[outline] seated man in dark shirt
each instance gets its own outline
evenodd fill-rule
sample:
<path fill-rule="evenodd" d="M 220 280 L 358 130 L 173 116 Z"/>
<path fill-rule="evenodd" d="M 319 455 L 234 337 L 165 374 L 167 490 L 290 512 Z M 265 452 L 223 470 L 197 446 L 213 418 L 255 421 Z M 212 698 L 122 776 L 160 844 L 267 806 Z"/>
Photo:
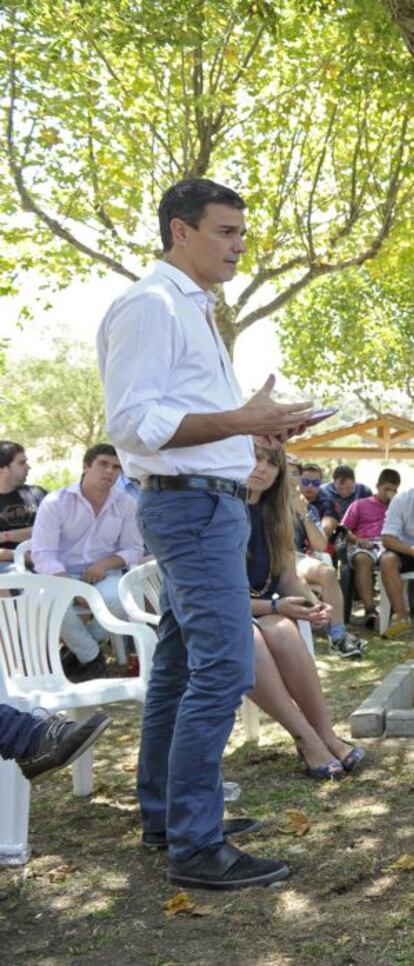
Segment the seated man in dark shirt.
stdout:
<path fill-rule="evenodd" d="M 12 441 L 0 440 L 0 572 L 7 572 L 13 566 L 13 552 L 17 545 L 32 536 L 32 528 L 38 507 L 46 492 L 41 487 L 26 485 L 25 481 L 30 469 L 23 446 Z"/>
<path fill-rule="evenodd" d="M 372 490 L 364 484 L 356 483 L 353 469 L 346 465 L 339 465 L 334 469 L 332 483 L 321 485 L 319 496 L 324 529 L 329 538 L 339 524 L 348 508 L 355 500 L 372 496 Z"/>

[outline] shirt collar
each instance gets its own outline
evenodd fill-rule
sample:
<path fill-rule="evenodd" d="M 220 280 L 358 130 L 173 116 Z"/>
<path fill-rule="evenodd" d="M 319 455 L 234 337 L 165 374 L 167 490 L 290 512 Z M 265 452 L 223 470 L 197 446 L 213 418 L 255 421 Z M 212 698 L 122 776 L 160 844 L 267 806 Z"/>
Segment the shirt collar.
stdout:
<path fill-rule="evenodd" d="M 161 260 L 157 260 L 156 265 L 156 269 L 171 280 L 180 290 L 185 295 L 196 295 L 201 296 L 208 301 L 214 304 L 215 298 L 213 291 L 206 291 L 199 287 L 188 275 L 166 261 Z"/>
<path fill-rule="evenodd" d="M 107 499 L 102 507 L 105 507 L 115 500 L 119 499 L 122 495 L 122 491 L 116 489 L 116 481 L 115 483 L 109 492 Z M 69 485 L 64 489 L 68 492 L 76 493 L 82 499 L 89 503 L 89 502 L 82 492 L 81 487 L 81 482 L 79 481 Z"/>

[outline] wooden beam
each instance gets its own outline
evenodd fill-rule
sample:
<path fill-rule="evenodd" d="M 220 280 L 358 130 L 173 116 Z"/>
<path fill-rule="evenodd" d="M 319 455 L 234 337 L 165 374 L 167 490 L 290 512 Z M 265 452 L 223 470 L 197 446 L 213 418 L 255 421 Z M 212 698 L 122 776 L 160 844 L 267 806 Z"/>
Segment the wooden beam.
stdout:
<path fill-rule="evenodd" d="M 303 442 L 302 444 L 289 442 L 287 449 L 291 453 L 295 455 L 300 459 L 307 459 L 317 461 L 318 458 L 337 459 L 340 461 L 345 459 L 369 459 L 384 460 L 384 450 L 376 447 L 330 447 L 326 446 L 314 447 L 310 447 L 307 443 Z M 414 460 L 414 448 L 397 448 L 391 447 L 387 459 L 392 460 Z"/>

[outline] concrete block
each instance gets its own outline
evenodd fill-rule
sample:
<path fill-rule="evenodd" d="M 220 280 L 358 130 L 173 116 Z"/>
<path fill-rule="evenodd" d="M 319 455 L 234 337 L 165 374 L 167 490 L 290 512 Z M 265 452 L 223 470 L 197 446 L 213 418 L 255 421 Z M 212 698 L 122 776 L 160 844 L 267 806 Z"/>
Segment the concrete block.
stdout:
<path fill-rule="evenodd" d="M 386 722 L 385 737 L 414 737 L 414 708 L 408 709 L 397 709 L 389 711 L 386 715 Z"/>
<path fill-rule="evenodd" d="M 352 737 L 357 738 L 381 736 L 385 730 L 387 713 L 395 709 L 410 709 L 414 702 L 414 661 L 409 661 L 394 668 L 374 690 L 350 716 L 350 724 Z"/>

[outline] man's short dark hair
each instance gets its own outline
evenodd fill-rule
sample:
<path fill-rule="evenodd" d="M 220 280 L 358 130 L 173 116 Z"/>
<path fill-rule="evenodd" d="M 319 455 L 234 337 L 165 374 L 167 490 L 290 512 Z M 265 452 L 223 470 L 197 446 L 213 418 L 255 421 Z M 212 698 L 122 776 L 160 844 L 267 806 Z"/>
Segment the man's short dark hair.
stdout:
<path fill-rule="evenodd" d="M 399 486 L 401 482 L 401 478 L 399 472 L 391 468 L 384 468 L 380 473 L 379 478 L 378 476 L 377 486 L 380 486 L 386 483 L 389 483 L 394 485 Z"/>
<path fill-rule="evenodd" d="M 102 455 L 107 455 L 112 457 L 117 458 L 117 453 L 114 447 L 110 444 L 104 443 L 99 443 L 101 444 L 96 444 L 88 449 L 85 454 L 83 460 L 83 466 L 91 466 L 94 460 L 98 457 Z"/>
<path fill-rule="evenodd" d="M 319 465 L 311 463 L 305 463 L 307 464 L 302 464 L 301 469 L 301 475 L 305 473 L 306 472 L 314 472 L 318 473 L 321 477 L 322 479 L 323 475 L 323 471 L 321 467 Z"/>
<path fill-rule="evenodd" d="M 211 203 L 222 204 L 241 210 L 245 208 L 245 202 L 234 190 L 208 179 L 200 178 L 188 178 L 174 184 L 163 195 L 158 210 L 160 233 L 164 252 L 171 250 L 173 242 L 170 223 L 173 218 L 179 218 L 192 228 L 197 229 L 207 204 Z"/>
<path fill-rule="evenodd" d="M 25 451 L 23 445 L 7 440 L 0 440 L 0 469 L 9 466 L 10 464 L 19 453 L 24 453 Z"/>
<path fill-rule="evenodd" d="M 339 480 L 344 481 L 348 479 L 355 481 L 355 475 L 354 471 L 350 466 L 346 465 L 338 465 L 333 472 L 333 481 Z"/>

